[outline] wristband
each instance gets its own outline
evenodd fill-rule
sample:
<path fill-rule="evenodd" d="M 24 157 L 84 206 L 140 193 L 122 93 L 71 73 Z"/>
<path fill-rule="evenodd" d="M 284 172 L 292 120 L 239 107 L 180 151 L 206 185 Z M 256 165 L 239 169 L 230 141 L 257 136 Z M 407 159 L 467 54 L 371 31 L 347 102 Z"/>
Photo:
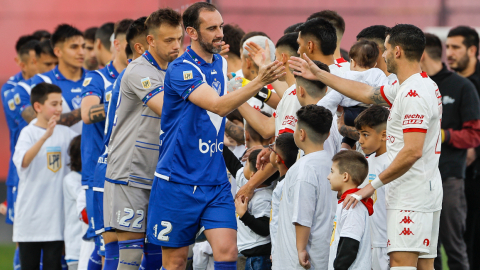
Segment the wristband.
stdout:
<path fill-rule="evenodd" d="M 263 87 L 254 97 L 263 102 L 264 103 L 268 101 L 271 96 L 271 90 L 267 89 L 268 88 Z"/>
<path fill-rule="evenodd" d="M 384 184 L 380 179 L 378 176 L 371 182 L 370 183 L 375 190 L 376 190 L 382 187 L 383 185 L 384 187 Z"/>
<path fill-rule="evenodd" d="M 351 194 L 351 197 L 355 198 L 356 200 L 361 201 L 362 200 L 362 196 L 357 194 Z"/>

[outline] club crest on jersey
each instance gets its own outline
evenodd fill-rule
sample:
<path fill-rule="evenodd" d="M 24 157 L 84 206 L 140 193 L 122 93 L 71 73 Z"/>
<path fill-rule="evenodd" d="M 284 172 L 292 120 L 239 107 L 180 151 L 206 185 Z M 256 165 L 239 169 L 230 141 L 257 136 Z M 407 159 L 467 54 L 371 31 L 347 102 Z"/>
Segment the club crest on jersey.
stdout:
<path fill-rule="evenodd" d="M 47 152 L 47 168 L 50 170 L 55 173 L 59 171 L 62 167 L 61 158 L 61 147 L 48 147 L 46 148 Z"/>
<path fill-rule="evenodd" d="M 76 97 L 75 97 L 71 100 L 72 104 L 72 106 L 75 108 L 73 109 L 77 109 L 80 108 L 82 99 L 81 97 L 77 95 Z"/>
<path fill-rule="evenodd" d="M 193 79 L 193 74 L 191 70 L 187 71 L 183 71 L 183 74 L 184 80 L 188 80 Z"/>
<path fill-rule="evenodd" d="M 147 77 L 142 79 L 141 78 L 141 83 L 143 88 L 146 89 L 150 88 L 151 86 L 151 82 L 149 77 Z"/>
<path fill-rule="evenodd" d="M 89 85 L 92 79 L 90 76 L 89 78 L 85 78 L 83 83 L 83 87 L 85 87 Z"/>
<path fill-rule="evenodd" d="M 217 91 L 217 94 L 218 92 L 220 96 L 221 92 L 221 84 L 220 82 L 215 80 L 212 84 L 213 88 Z"/>
<path fill-rule="evenodd" d="M 15 105 L 19 105 L 21 101 L 19 93 L 18 93 L 14 95 L 14 99 Z"/>
<path fill-rule="evenodd" d="M 109 91 L 105 93 L 105 98 L 106 102 L 110 102 L 111 97 L 112 95 L 112 91 Z"/>
<path fill-rule="evenodd" d="M 15 110 L 15 107 L 14 100 L 12 99 L 8 101 L 8 105 L 10 110 L 13 110 L 11 111 Z"/>

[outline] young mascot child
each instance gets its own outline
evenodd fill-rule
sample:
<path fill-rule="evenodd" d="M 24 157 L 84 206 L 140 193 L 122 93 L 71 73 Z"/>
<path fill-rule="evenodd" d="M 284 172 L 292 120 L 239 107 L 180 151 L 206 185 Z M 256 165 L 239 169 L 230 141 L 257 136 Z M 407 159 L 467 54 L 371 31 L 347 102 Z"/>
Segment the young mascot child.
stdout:
<path fill-rule="evenodd" d="M 332 229 L 332 197 L 327 177 L 330 170 L 331 156 L 329 152 L 324 150 L 323 145 L 329 134 L 332 122 L 332 113 L 323 107 L 315 105 L 306 105 L 297 111 L 298 120 L 294 135 L 296 145 L 306 153 L 290 168 L 285 177 L 278 218 L 278 229 L 275 250 L 273 254 L 273 269 L 327 269 L 328 265 L 329 240 Z"/>
<path fill-rule="evenodd" d="M 343 269 L 358 270 L 371 269 L 371 246 L 369 220 L 369 216 L 373 214 L 373 200 L 370 198 L 360 201 L 364 204 L 358 204 L 356 208 L 344 209 L 342 203 L 346 196 L 359 190 L 358 186 L 363 183 L 368 171 L 368 164 L 366 159 L 361 153 L 350 150 L 338 152 L 332 159 L 333 163 L 331 168 L 331 172 L 328 176 L 331 185 L 331 189 L 338 192 L 341 197 L 339 199 L 333 224 L 333 231 L 330 244 L 330 256 L 328 266 L 328 270 L 339 269 Z"/>
<path fill-rule="evenodd" d="M 362 112 L 355 120 L 355 127 L 359 132 L 359 142 L 364 153 L 370 155 L 367 159 L 368 163 L 368 176 L 360 187 L 361 188 L 373 180 L 388 167 L 389 163 L 386 151 L 386 125 L 389 114 L 389 110 L 382 106 L 375 105 Z M 385 191 L 385 186 L 376 190 L 372 198 L 374 203 L 374 214 L 370 216 L 370 227 L 372 251 L 372 270 L 389 270 L 389 257 L 387 253 L 387 245 L 388 241 L 387 234 Z"/>
<path fill-rule="evenodd" d="M 31 103 L 37 115 L 37 121 L 33 121 L 21 131 L 15 150 L 13 158 L 19 177 L 19 191 L 16 206 L 17 207 L 14 226 L 13 242 L 19 242 L 21 269 L 39 269 L 41 254 L 43 250 L 43 269 L 61 269 L 61 259 L 64 246 L 64 235 L 63 182 L 64 176 L 70 171 L 67 166 L 69 159 L 67 152 L 70 142 L 77 134 L 68 127 L 60 125 L 56 126 L 56 122 L 62 111 L 62 90 L 54 84 L 40 83 L 31 89 Z"/>

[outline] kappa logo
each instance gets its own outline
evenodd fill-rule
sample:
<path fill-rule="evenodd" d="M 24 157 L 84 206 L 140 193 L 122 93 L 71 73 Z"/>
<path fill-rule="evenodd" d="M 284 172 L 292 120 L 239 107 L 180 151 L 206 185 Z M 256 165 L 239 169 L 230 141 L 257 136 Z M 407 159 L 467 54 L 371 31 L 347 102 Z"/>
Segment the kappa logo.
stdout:
<path fill-rule="evenodd" d="M 421 97 L 417 94 L 416 90 L 410 90 L 405 97 Z"/>
<path fill-rule="evenodd" d="M 398 235 L 414 235 L 412 231 L 411 232 L 410 228 L 404 228 L 403 231 Z"/>
<path fill-rule="evenodd" d="M 412 219 L 408 216 L 404 216 L 404 217 L 400 222 L 400 223 L 411 224 L 409 223 L 414 223 Z"/>
<path fill-rule="evenodd" d="M 391 244 L 389 239 L 388 238 L 387 245 L 388 246 L 392 245 Z"/>
<path fill-rule="evenodd" d="M 430 243 L 430 240 L 428 239 L 424 239 L 423 244 L 428 247 Z"/>

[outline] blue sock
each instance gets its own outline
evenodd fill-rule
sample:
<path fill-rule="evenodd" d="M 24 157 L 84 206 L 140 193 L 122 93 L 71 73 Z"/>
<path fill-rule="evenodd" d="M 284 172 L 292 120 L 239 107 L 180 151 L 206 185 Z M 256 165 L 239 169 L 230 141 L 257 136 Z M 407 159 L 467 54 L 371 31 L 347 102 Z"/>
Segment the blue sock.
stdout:
<path fill-rule="evenodd" d="M 116 270 L 118 266 L 119 256 L 119 249 L 118 242 L 116 241 L 106 244 L 105 245 L 105 257 L 104 270 Z"/>
<path fill-rule="evenodd" d="M 13 269 L 16 270 L 20 270 L 21 268 L 19 254 L 19 248 L 17 247 L 14 254 L 13 263 Z"/>
<path fill-rule="evenodd" d="M 66 256 L 62 255 L 61 260 L 62 270 L 68 270 L 68 266 L 66 260 L 65 262 L 65 257 Z"/>
<path fill-rule="evenodd" d="M 41 252 L 40 265 L 39 269 L 42 270 L 43 270 L 43 249 Z"/>
<path fill-rule="evenodd" d="M 217 270 L 236 270 L 237 268 L 237 262 L 220 262 L 214 261 L 214 269 Z"/>
<path fill-rule="evenodd" d="M 118 241 L 119 249 L 119 269 L 122 265 L 126 265 L 131 268 L 127 269 L 134 269 L 131 267 L 138 267 L 139 269 L 142 260 L 142 256 L 144 248 L 144 238 L 124 241 Z"/>
<path fill-rule="evenodd" d="M 98 253 L 99 246 L 95 245 L 95 248 L 92 253 L 89 259 L 87 269 L 90 270 L 101 270 L 102 268 L 102 261 L 100 256 Z"/>
<path fill-rule="evenodd" d="M 156 270 L 160 270 L 162 266 L 162 251 L 161 246 L 155 245 L 151 243 L 145 243 L 145 245 L 143 257 L 140 269 Z"/>

